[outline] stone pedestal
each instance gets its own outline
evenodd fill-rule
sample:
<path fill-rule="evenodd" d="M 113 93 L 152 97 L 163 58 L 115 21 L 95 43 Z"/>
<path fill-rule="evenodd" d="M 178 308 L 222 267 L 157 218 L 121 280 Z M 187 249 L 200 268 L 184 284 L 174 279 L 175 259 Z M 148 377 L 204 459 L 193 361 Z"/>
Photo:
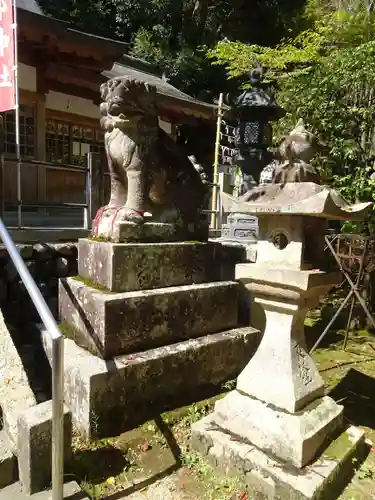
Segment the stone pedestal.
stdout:
<path fill-rule="evenodd" d="M 76 279 L 69 278 L 60 281 L 59 292 L 60 318 L 64 332 L 78 344 L 98 356 L 107 359 L 116 356 L 201 336 L 237 326 L 239 284 L 232 282 L 219 282 L 154 289 L 155 290 L 120 293 L 110 293 L 96 289 Z"/>
<path fill-rule="evenodd" d="M 91 285 L 97 285 L 113 292 L 123 292 L 158 288 L 220 280 L 220 263 L 217 243 L 189 242 L 129 243 L 120 243 L 104 242 L 87 239 L 80 239 L 78 253 L 78 274 Z"/>
<path fill-rule="evenodd" d="M 358 462 L 358 458 L 364 457 L 365 443 L 365 435 L 363 431 L 353 426 L 349 427 L 326 447 L 315 461 L 301 469 L 286 464 L 275 457 L 268 451 L 266 452 L 243 440 L 239 436 L 234 437 L 218 428 L 214 416 L 209 415 L 192 426 L 192 447 L 206 457 L 211 464 L 226 476 L 235 474 L 240 476 L 249 489 L 249 494 L 251 498 L 259 500 L 336 500 L 350 480 L 353 470 Z"/>
<path fill-rule="evenodd" d="M 237 264 L 236 269 L 236 278 L 240 280 L 250 292 L 253 298 L 253 314 L 255 323 L 264 332 L 262 341 L 254 357 L 237 379 L 237 389 L 244 394 L 256 398 L 284 411 L 293 413 L 302 409 L 309 403 L 324 394 L 324 383 L 312 359 L 306 351 L 304 335 L 304 320 L 308 310 L 316 305 L 320 296 L 324 296 L 331 287 L 340 280 L 340 273 L 325 273 L 318 271 L 300 271 L 292 269 L 279 270 L 251 264 Z"/>
<path fill-rule="evenodd" d="M 129 223 L 120 223 L 117 233 L 117 242 L 88 239 L 80 240 L 78 246 L 79 276 L 60 280 L 59 293 L 59 310 L 62 330 L 65 336 L 65 401 L 72 413 L 75 424 L 88 434 L 100 436 L 116 435 L 166 410 L 209 396 L 219 384 L 237 375 L 252 355 L 260 340 L 260 332 L 250 327 L 239 327 L 238 313 L 242 286 L 234 281 L 220 281 L 220 245 L 203 241 L 177 241 L 180 233 L 176 225 L 145 223 L 142 227 Z M 51 359 L 51 347 L 42 329 L 42 335 L 47 355 Z"/>
<path fill-rule="evenodd" d="M 324 383 L 312 359 L 307 351 L 304 336 L 304 319 L 308 309 L 315 306 L 320 296 L 324 295 L 340 278 L 339 273 L 327 273 L 297 269 L 292 265 L 283 269 L 255 264 L 237 264 L 236 276 L 250 292 L 253 300 L 252 307 L 253 324 L 264 332 L 259 348 L 238 377 L 236 389 L 216 404 L 214 413 L 192 427 L 193 446 L 208 457 L 226 473 L 246 474 L 249 484 L 261 498 L 320 499 L 322 494 L 329 496 L 330 491 L 348 473 L 347 468 L 341 469 L 342 462 L 346 462 L 357 453 L 364 441 L 363 433 L 354 429 L 340 439 L 347 442 L 344 454 L 339 456 L 337 463 L 327 462 L 324 453 L 330 443 L 343 433 L 343 408 L 324 394 Z M 322 469 L 327 475 L 319 475 Z"/>
<path fill-rule="evenodd" d="M 203 221 L 193 224 L 186 224 L 154 222 L 150 222 L 139 224 L 124 221 L 118 222 L 119 217 L 121 210 L 125 211 L 126 207 L 120 210 L 120 212 L 116 209 L 109 210 L 106 217 L 102 217 L 98 225 L 96 233 L 100 239 L 110 241 L 115 243 L 126 242 L 151 242 L 198 241 L 205 241 L 208 237 L 209 227 L 207 222 Z"/>
<path fill-rule="evenodd" d="M 337 490 L 343 480 L 348 480 L 351 461 L 360 450 L 364 440 L 363 432 L 353 428 L 343 430 L 343 409 L 329 397 L 324 397 L 324 383 L 307 351 L 304 336 L 304 319 L 308 310 L 340 280 L 340 274 L 324 272 L 324 233 L 327 219 L 364 220 L 370 207 L 368 203 L 349 206 L 339 194 L 321 184 L 312 166 L 305 163 L 312 159 L 312 139 L 300 123 L 285 142 L 280 154 L 286 161 L 275 171 L 275 182 L 256 186 L 239 198 L 223 193 L 221 198 L 225 212 L 239 212 L 249 216 L 258 216 L 259 232 L 255 264 L 237 264 L 236 279 L 242 282 L 252 296 L 251 323 L 263 332 L 263 338 L 257 351 L 238 377 L 236 390 L 217 403 L 213 414 L 192 426 L 192 446 L 207 456 L 227 474 L 233 472 L 242 475 L 251 487 L 251 497 L 260 499 L 325 500 L 337 498 Z M 330 456 L 338 441 L 339 450 L 333 460 Z"/>

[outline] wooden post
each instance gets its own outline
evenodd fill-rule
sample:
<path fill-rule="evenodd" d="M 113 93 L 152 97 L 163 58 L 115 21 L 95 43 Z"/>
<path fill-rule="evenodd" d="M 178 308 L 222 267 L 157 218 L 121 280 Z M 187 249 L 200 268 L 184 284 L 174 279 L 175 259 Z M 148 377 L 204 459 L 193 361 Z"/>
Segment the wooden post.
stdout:
<path fill-rule="evenodd" d="M 45 161 L 46 155 L 46 121 L 45 104 L 45 100 L 44 96 L 38 96 L 36 104 L 36 136 L 37 146 L 36 150 L 37 154 L 37 160 Z M 38 198 L 38 202 L 41 203 L 46 202 L 47 198 L 47 187 L 46 183 L 47 173 L 46 168 L 42 167 L 37 167 Z"/>
<path fill-rule="evenodd" d="M 212 200 L 211 209 L 211 229 L 217 229 L 217 225 L 218 195 L 218 175 L 219 165 L 220 143 L 220 136 L 222 116 L 223 94 L 224 93 L 220 93 L 219 97 L 218 106 L 218 113 L 216 134 L 215 149 L 214 159 L 213 182 Z"/>
<path fill-rule="evenodd" d="M 85 198 L 89 199 L 89 208 L 88 206 L 89 217 L 91 221 L 95 218 L 97 212 L 104 204 L 104 168 L 101 156 L 99 153 L 94 153 L 90 152 L 88 155 L 88 167 L 89 171 L 88 173 L 90 181 L 88 186 L 89 192 L 89 196 Z"/>
<path fill-rule="evenodd" d="M 3 219 L 4 215 L 5 202 L 4 199 L 4 157 L 5 148 L 4 133 L 4 121 L 3 116 L 0 116 L 0 218 Z"/>

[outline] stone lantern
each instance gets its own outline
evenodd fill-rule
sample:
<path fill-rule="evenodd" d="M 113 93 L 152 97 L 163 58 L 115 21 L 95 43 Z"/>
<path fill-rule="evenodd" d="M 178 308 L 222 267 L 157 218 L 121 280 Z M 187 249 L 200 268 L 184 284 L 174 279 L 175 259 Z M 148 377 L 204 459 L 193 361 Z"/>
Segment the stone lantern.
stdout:
<path fill-rule="evenodd" d="M 334 191 L 316 182 L 317 174 L 301 158 L 310 148 L 307 134 L 305 144 L 301 138 L 297 143 L 299 154 L 295 149 L 292 162 L 280 165 L 275 174 L 274 182 L 254 187 L 243 200 L 223 193 L 223 203 L 227 211 L 255 215 L 259 218 L 259 234 L 255 263 L 237 263 L 235 276 L 248 290 L 251 303 L 251 323 L 264 334 L 256 352 L 238 378 L 236 389 L 215 404 L 215 412 L 192 427 L 193 446 L 209 458 L 226 473 L 234 472 L 242 476 L 252 489 L 252 497 L 268 499 L 291 498 L 301 500 L 315 500 L 331 497 L 333 489 L 348 478 L 348 469 L 356 455 L 363 452 L 364 432 L 355 427 L 344 428 L 343 408 L 324 392 L 324 382 L 308 352 L 304 336 L 304 321 L 307 311 L 317 305 L 319 299 L 341 280 L 340 272 L 324 272 L 324 237 L 326 220 L 364 220 L 370 207 L 369 203 L 350 206 Z"/>
<path fill-rule="evenodd" d="M 235 143 L 236 155 L 233 162 L 241 168 L 243 179 L 243 188 L 246 192 L 259 182 L 260 174 L 264 168 L 273 160 L 273 155 L 268 149 L 272 144 L 272 127 L 271 122 L 280 118 L 286 113 L 278 104 L 270 88 L 262 82 L 264 72 L 262 67 L 259 65 L 249 72 L 251 88 L 245 90 L 238 96 L 227 96 L 226 101 L 231 107 L 228 113 L 229 120 L 235 124 Z M 241 213 L 234 213 L 229 215 L 227 223 L 222 226 L 222 238 L 247 245 L 256 242 L 257 234 L 257 221 L 256 217 Z"/>

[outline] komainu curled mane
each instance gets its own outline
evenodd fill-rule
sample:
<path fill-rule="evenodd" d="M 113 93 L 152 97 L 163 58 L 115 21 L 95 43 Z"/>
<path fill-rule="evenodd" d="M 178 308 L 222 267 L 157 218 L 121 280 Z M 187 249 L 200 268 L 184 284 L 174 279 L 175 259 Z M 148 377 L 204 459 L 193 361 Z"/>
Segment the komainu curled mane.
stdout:
<path fill-rule="evenodd" d="M 195 225 L 199 220 L 207 189 L 193 165 L 183 154 L 172 138 L 159 127 L 156 103 L 157 95 L 155 86 L 127 77 L 118 77 L 109 80 L 101 86 L 101 124 L 105 131 L 105 146 L 111 178 L 111 191 L 109 203 L 102 212 L 98 227 L 97 234 L 110 237 L 114 217 L 119 221 L 129 221 L 140 224 L 145 221 L 144 215 L 147 211 L 152 214 L 151 221 L 170 222 L 178 220 L 184 225 Z"/>

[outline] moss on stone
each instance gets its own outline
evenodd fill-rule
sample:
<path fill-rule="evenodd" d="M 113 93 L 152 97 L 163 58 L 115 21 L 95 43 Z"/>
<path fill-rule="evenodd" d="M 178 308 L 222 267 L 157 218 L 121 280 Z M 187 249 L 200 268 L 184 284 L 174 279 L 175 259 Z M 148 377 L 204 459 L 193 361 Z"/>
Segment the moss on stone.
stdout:
<path fill-rule="evenodd" d="M 59 328 L 61 332 L 64 337 L 74 341 L 75 339 L 75 334 L 72 328 L 64 321 L 63 321 L 59 323 Z"/>
<path fill-rule="evenodd" d="M 337 461 L 342 459 L 350 449 L 352 445 L 349 437 L 347 432 L 343 432 L 337 439 L 333 440 L 323 453 L 322 456 L 325 459 Z"/>
<path fill-rule="evenodd" d="M 89 240 L 97 242 L 109 242 L 110 240 L 110 238 L 108 238 L 100 236 L 90 235 L 88 238 Z"/>
<path fill-rule="evenodd" d="M 89 287 L 99 291 L 103 293 L 111 294 L 116 293 L 109 290 L 103 286 L 93 282 L 91 280 L 81 277 L 83 276 L 78 275 L 74 276 L 70 279 L 80 282 Z"/>

